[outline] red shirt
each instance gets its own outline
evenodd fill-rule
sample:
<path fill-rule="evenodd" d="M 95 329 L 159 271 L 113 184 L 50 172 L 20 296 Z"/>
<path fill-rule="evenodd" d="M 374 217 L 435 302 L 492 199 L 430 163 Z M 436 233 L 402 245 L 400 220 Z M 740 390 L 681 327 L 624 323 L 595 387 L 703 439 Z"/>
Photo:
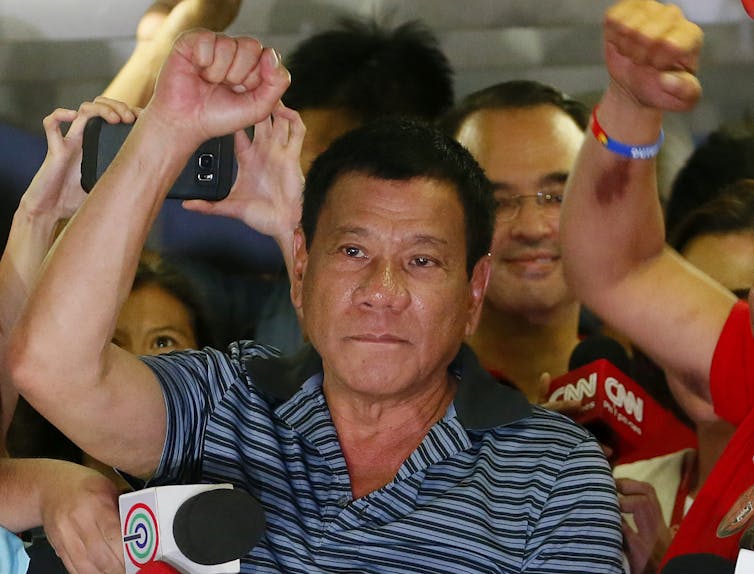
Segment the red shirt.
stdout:
<path fill-rule="evenodd" d="M 674 538 L 664 558 L 664 562 L 677 555 L 693 553 L 711 553 L 736 561 L 740 536 L 748 525 L 754 524 L 754 466 L 754 340 L 751 329 L 749 308 L 744 300 L 734 306 L 725 324 L 713 356 L 710 374 L 710 385 L 713 404 L 718 415 L 736 426 L 737 430 L 704 484 Z"/>

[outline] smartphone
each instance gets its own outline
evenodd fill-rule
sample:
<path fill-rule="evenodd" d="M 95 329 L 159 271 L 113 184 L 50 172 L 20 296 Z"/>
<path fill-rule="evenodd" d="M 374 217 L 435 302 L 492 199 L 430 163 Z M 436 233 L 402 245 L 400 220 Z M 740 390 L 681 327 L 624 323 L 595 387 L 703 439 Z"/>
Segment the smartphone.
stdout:
<path fill-rule="evenodd" d="M 206 141 L 194 152 L 169 192 L 167 198 L 182 199 L 201 199 L 216 201 L 226 198 L 231 188 L 235 173 L 233 134 Z M 88 120 L 83 136 L 83 152 L 81 170 L 81 183 L 84 190 L 89 192 L 114 158 L 132 128 L 132 124 L 110 124 L 99 117 L 94 117 Z"/>

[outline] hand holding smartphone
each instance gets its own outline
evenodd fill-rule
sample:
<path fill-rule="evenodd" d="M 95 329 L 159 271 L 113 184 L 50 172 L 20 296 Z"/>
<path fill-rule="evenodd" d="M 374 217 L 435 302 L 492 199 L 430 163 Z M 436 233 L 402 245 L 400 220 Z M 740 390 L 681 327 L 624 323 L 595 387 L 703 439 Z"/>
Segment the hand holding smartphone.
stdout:
<path fill-rule="evenodd" d="M 196 150 L 170 190 L 167 197 L 177 199 L 203 199 L 216 202 L 226 197 L 232 187 L 234 176 L 234 161 L 233 134 L 206 141 Z M 81 170 L 81 185 L 86 192 L 90 191 L 114 158 L 132 128 L 131 124 L 109 124 L 100 117 L 92 117 L 86 124 L 83 136 L 83 152 Z"/>

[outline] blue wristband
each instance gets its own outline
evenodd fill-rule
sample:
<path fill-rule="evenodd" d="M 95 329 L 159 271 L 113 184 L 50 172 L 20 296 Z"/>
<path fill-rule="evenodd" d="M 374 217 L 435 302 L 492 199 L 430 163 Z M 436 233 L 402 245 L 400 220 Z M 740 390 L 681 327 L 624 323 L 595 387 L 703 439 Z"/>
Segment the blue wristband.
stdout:
<path fill-rule="evenodd" d="M 650 159 L 658 155 L 664 140 L 664 131 L 661 127 L 658 139 L 654 143 L 647 145 L 630 145 L 611 139 L 602 128 L 597 119 L 596 112 L 597 108 L 595 107 L 592 112 L 592 132 L 596 139 L 607 149 L 612 152 L 625 157 L 633 159 Z"/>

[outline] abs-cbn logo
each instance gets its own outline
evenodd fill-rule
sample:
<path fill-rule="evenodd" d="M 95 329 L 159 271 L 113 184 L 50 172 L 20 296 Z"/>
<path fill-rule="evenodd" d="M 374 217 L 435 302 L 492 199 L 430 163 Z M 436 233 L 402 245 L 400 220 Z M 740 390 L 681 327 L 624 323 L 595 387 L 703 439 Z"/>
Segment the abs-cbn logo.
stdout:
<path fill-rule="evenodd" d="M 643 422 L 644 408 L 644 400 L 637 396 L 614 377 L 609 376 L 604 379 L 604 393 L 608 400 L 618 409 L 622 409 L 639 423 Z M 594 398 L 597 392 L 598 374 L 594 372 L 589 374 L 586 378 L 580 378 L 574 383 L 570 383 L 556 389 L 551 395 L 549 400 L 554 401 L 571 400 L 582 401 L 586 399 Z"/>

